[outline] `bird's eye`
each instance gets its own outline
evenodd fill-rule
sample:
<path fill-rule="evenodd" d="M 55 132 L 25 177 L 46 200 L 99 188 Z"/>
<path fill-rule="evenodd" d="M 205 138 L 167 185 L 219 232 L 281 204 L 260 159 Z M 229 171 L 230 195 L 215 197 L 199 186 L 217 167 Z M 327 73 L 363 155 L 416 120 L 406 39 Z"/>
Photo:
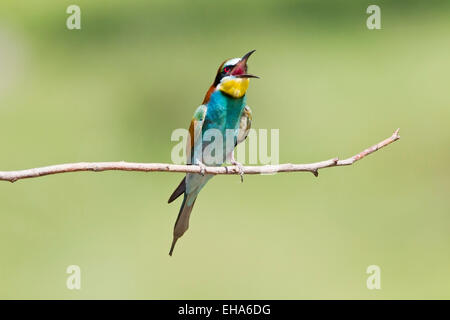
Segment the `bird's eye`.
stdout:
<path fill-rule="evenodd" d="M 223 71 L 226 73 L 228 73 L 231 69 L 231 67 L 229 66 L 225 66 L 227 67 L 224 67 Z"/>

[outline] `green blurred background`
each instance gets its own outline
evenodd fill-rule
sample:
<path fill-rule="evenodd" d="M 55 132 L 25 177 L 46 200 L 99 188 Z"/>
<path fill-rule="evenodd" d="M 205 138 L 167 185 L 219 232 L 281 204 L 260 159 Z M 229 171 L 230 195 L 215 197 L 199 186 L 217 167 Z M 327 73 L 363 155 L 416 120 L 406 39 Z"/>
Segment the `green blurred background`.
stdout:
<path fill-rule="evenodd" d="M 168 206 L 167 199 L 181 178 L 182 174 L 119 172 L 65 174 L 0 184 L 0 298 L 124 299 L 207 298 L 302 299 L 331 298 L 393 299 L 404 298 L 450 298 L 450 151 L 449 147 L 450 1 L 442 1 L 150 1 L 5 1 L 0 3 L 0 170 L 14 170 L 67 162 L 104 161 L 169 162 L 173 142 L 169 141 L 173 129 L 187 127 L 222 61 L 258 49 L 250 61 L 250 71 L 262 77 L 249 85 L 248 102 L 253 110 L 253 128 L 280 128 L 280 162 L 306 163 L 335 157 L 347 157 L 385 138 L 400 126 L 401 140 L 351 167 L 324 169 L 318 178 L 304 172 L 269 176 L 247 176 L 241 185 L 238 176 L 220 176 L 213 179 L 199 196 L 188 233 L 179 241 L 173 258 L 167 255 L 180 202 Z M 82 7 L 82 30 L 69 31 L 66 27 L 66 7 L 72 3 Z M 371 3 L 381 6 L 382 31 L 366 29 L 366 9 Z M 66 289 L 66 267 L 73 264 L 81 266 L 81 291 Z M 373 264 L 381 267 L 381 290 L 366 289 L 366 267 Z"/>

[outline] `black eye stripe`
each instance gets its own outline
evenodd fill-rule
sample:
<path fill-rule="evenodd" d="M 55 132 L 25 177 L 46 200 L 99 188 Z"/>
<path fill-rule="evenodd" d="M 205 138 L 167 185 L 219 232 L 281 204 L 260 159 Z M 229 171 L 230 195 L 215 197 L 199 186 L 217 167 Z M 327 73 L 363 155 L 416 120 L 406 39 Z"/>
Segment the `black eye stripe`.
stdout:
<path fill-rule="evenodd" d="M 235 66 L 229 65 L 227 67 L 226 65 L 223 69 L 223 72 L 228 72 Z"/>
<path fill-rule="evenodd" d="M 213 85 L 216 86 L 217 86 L 219 82 L 220 82 L 222 78 L 226 76 L 228 72 L 229 72 L 236 66 L 234 65 L 229 65 L 222 67 L 222 70 L 217 72 Z M 227 68 L 228 68 L 226 72 L 225 69 Z"/>

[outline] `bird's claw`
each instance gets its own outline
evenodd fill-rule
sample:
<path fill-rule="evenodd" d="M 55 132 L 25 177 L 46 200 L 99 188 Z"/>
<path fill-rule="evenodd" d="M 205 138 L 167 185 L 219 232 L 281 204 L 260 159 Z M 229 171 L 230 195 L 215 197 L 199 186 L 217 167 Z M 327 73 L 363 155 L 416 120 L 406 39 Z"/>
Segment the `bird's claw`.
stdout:
<path fill-rule="evenodd" d="M 206 167 L 201 161 L 197 160 L 196 163 L 200 168 L 200 173 L 203 177 L 204 176 L 206 171 Z"/>
<path fill-rule="evenodd" d="M 238 168 L 240 177 L 241 179 L 241 183 L 243 183 L 244 173 L 244 168 L 242 164 L 238 162 L 233 159 L 232 158 L 231 164 L 235 165 Z"/>

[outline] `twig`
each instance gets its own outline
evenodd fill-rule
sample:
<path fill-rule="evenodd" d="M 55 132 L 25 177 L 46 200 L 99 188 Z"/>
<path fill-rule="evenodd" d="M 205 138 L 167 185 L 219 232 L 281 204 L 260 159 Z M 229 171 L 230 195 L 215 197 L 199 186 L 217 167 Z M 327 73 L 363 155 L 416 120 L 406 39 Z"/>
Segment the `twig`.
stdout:
<path fill-rule="evenodd" d="M 171 172 L 202 173 L 202 167 L 195 165 L 183 165 L 159 163 L 136 163 L 120 161 L 121 162 L 84 162 L 54 165 L 50 166 L 23 170 L 15 171 L 0 171 L 0 180 L 14 182 L 21 179 L 39 177 L 54 174 L 82 171 L 95 171 L 95 172 L 112 170 L 154 172 Z M 245 174 L 271 174 L 281 172 L 310 172 L 318 177 L 318 170 L 331 167 L 352 165 L 353 163 L 399 139 L 399 129 L 397 129 L 392 136 L 369 148 L 349 158 L 342 160 L 335 158 L 329 160 L 307 164 L 289 164 L 254 166 L 245 166 L 243 169 Z M 238 166 L 227 166 L 225 167 L 204 167 L 204 173 L 216 175 L 221 174 L 240 174 Z"/>

